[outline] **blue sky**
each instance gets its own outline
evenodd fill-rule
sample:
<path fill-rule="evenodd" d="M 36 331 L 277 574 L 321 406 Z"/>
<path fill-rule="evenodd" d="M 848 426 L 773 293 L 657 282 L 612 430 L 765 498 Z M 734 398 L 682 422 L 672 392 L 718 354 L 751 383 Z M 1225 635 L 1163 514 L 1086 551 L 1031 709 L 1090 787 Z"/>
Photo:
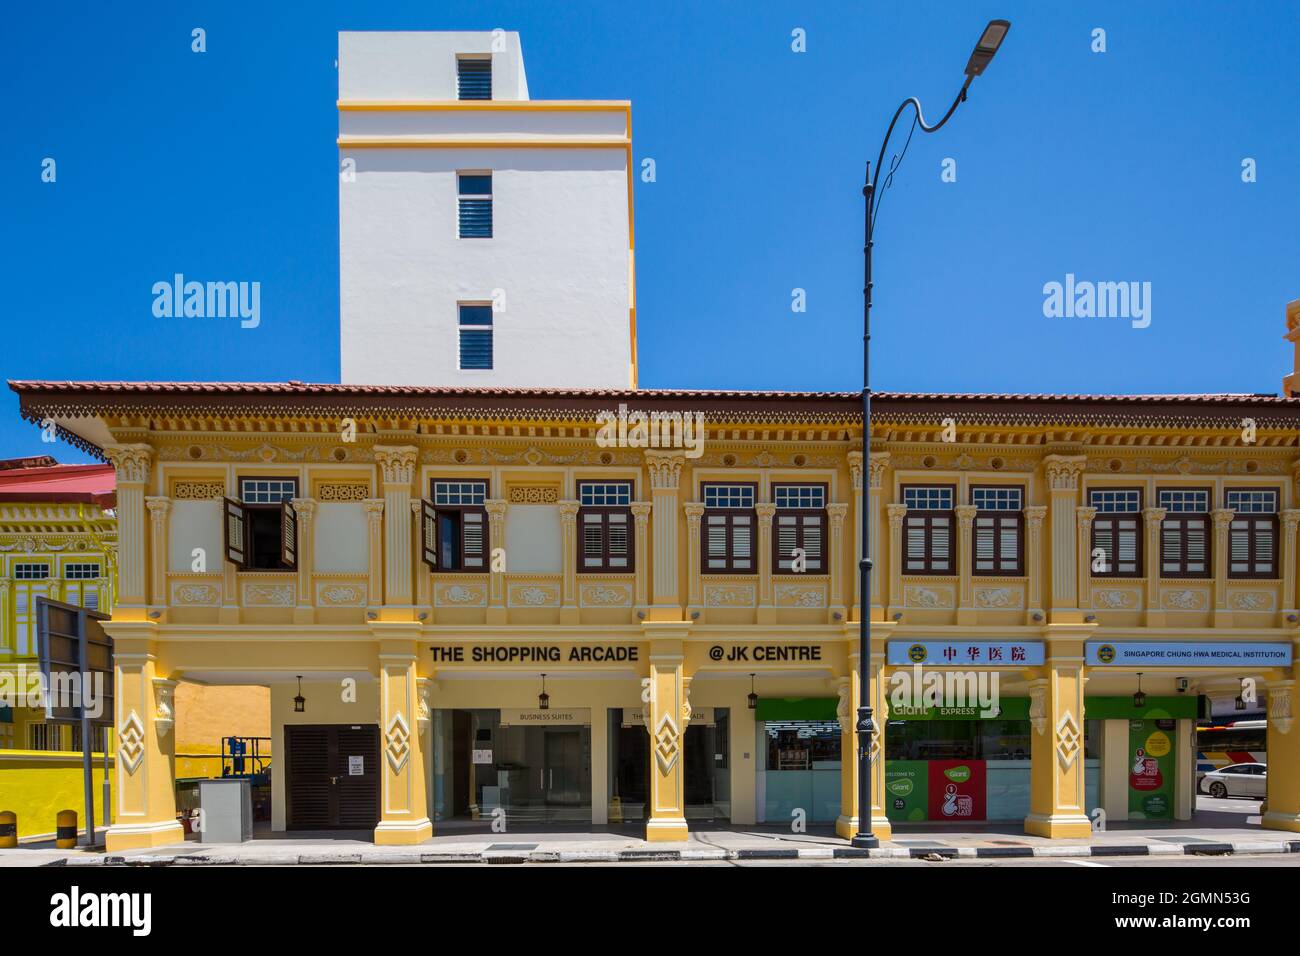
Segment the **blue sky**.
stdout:
<path fill-rule="evenodd" d="M 1282 307 L 1300 294 L 1300 131 L 1293 52 L 1300 47 L 1300 7 L 1294 3 L 828 2 L 425 2 L 26 4 L 7 11 L 0 52 L 7 130 L 0 156 L 0 243 L 5 309 L 4 378 L 337 381 L 337 30 L 510 29 L 521 31 L 530 91 L 535 98 L 631 98 L 635 159 L 655 158 L 657 182 L 636 184 L 640 369 L 643 387 L 860 388 L 861 178 L 899 101 L 916 94 L 934 120 L 959 88 L 966 58 L 987 19 L 1004 16 L 1014 23 L 1003 49 L 949 125 L 932 137 L 917 133 L 886 202 L 876 237 L 873 384 L 877 389 L 1050 392 L 1276 391 L 1289 364 Z M 176 274 L 261 282 L 261 326 L 153 317 L 151 285 Z M 1136 330 L 1127 319 L 1045 318 L 1043 286 L 1070 273 L 1082 280 L 1151 282 L 1151 325 Z M 6 389 L 0 403 L 0 457 L 49 452 Z M 191 28 L 207 30 L 207 53 L 191 53 Z M 43 158 L 56 159 L 57 182 L 41 182 Z M 806 290 L 807 312 L 791 312 L 794 288 Z M 1256 160 L 1257 182 L 1242 183 L 1243 159 Z M 806 30 L 807 52 L 791 51 L 793 29 Z M 1106 53 L 1092 52 L 1094 28 L 1106 30 Z M 940 181 L 946 158 L 956 160 L 956 182 Z M 85 460 L 60 444 L 60 460 Z"/>

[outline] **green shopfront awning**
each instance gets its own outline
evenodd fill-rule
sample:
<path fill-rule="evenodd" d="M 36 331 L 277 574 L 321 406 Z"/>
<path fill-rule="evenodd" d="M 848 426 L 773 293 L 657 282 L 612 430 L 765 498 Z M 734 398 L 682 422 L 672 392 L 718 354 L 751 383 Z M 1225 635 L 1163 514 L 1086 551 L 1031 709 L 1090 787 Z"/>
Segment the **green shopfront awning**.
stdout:
<path fill-rule="evenodd" d="M 757 703 L 755 719 L 761 721 L 832 721 L 837 719 L 838 698 L 822 698 L 800 697 L 798 698 L 760 698 Z"/>

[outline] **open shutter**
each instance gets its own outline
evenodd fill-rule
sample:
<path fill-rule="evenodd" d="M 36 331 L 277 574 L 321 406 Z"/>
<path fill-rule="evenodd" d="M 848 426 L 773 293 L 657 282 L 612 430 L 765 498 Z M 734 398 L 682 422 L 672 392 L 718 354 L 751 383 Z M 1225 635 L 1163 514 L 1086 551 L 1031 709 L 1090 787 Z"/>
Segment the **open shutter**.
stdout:
<path fill-rule="evenodd" d="M 296 522 L 296 514 L 290 501 L 281 501 L 281 564 L 288 568 L 296 568 L 297 539 Z"/>
<path fill-rule="evenodd" d="M 437 545 L 438 529 L 437 514 L 433 504 L 428 499 L 422 499 L 421 526 L 421 552 L 424 563 L 432 570 L 438 570 L 437 555 Z"/>
<path fill-rule="evenodd" d="M 242 503 L 225 498 L 224 532 L 226 560 L 243 569 L 247 562 L 247 521 L 246 512 Z"/>

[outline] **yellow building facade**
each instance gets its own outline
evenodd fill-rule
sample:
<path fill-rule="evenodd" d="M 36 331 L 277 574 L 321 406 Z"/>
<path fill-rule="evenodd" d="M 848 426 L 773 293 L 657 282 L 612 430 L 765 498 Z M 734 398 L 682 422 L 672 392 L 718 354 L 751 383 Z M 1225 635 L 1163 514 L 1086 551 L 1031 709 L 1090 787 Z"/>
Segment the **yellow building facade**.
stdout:
<path fill-rule="evenodd" d="M 863 816 L 881 838 L 900 822 L 1019 818 L 1027 832 L 1053 838 L 1088 836 L 1101 809 L 1108 819 L 1189 819 L 1194 805 L 1197 698 L 1257 693 L 1269 707 L 1267 827 L 1300 832 L 1300 732 L 1294 729 L 1300 400 L 1251 396 L 1117 396 L 877 395 L 868 443 L 855 393 L 504 390 L 386 386 L 119 384 L 14 382 L 25 418 L 48 419 L 117 468 L 120 585 L 109 629 L 116 643 L 118 754 L 111 850 L 180 841 L 173 790 L 177 684 L 264 685 L 270 698 L 273 830 L 370 828 L 377 843 L 418 843 L 468 822 L 506 833 L 557 822 L 634 826 L 650 840 L 684 840 L 695 820 L 794 827 L 825 822 L 847 838 Z M 944 699 L 898 701 L 908 675 L 984 681 L 1001 702 L 982 715 Z M 853 719 L 863 667 L 876 713 L 871 808 L 858 808 Z M 858 592 L 861 510 L 872 512 L 870 593 Z M 857 651 L 860 615 L 873 621 L 869 660 Z"/>

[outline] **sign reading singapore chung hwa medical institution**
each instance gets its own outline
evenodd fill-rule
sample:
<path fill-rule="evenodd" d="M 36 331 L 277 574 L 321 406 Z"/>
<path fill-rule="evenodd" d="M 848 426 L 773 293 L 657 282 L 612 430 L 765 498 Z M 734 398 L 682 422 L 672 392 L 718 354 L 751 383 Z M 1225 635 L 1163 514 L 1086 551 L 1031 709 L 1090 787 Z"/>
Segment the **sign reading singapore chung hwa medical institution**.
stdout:
<path fill-rule="evenodd" d="M 1215 643 L 1193 642 L 1107 642 L 1095 641 L 1086 643 L 1086 663 L 1091 666 L 1244 666 L 1290 666 L 1292 662 L 1292 646 L 1286 643 Z"/>

